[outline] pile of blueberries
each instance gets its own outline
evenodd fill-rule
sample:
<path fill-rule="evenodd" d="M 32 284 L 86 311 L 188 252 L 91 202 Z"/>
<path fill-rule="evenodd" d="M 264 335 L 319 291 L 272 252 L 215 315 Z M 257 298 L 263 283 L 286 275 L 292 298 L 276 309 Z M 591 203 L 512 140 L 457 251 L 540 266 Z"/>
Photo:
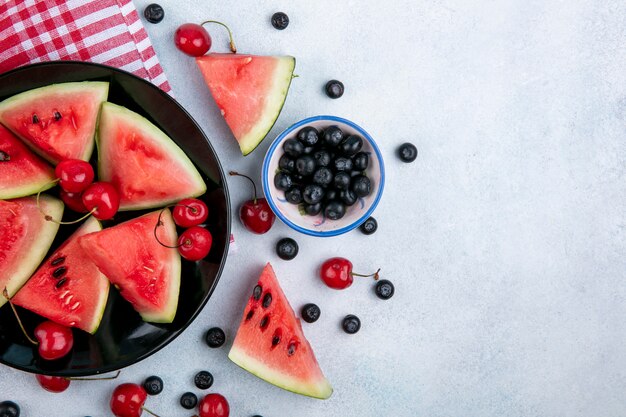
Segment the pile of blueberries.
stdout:
<path fill-rule="evenodd" d="M 287 139 L 283 144 L 284 153 L 280 158 L 278 164 L 279 169 L 274 178 L 274 186 L 285 193 L 285 198 L 290 204 L 300 205 L 302 213 L 309 215 L 323 214 L 327 219 L 338 220 L 346 214 L 347 207 L 354 205 L 358 199 L 369 195 L 372 191 L 372 184 L 365 172 L 369 165 L 369 153 L 361 151 L 364 139 L 358 135 L 347 135 L 335 124 L 319 132 L 316 128 L 309 126 L 302 128 L 294 138 Z"/>

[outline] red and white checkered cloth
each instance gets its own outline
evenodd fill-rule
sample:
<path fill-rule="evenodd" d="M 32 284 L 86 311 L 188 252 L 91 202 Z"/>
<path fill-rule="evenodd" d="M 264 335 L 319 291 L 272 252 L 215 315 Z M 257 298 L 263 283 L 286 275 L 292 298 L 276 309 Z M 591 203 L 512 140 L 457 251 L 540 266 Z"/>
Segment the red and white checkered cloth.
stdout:
<path fill-rule="evenodd" d="M 168 93 L 172 91 L 137 12 L 131 0 L 0 0 L 0 73 L 30 63 L 55 60 L 68 60 L 89 61 L 104 64 L 125 70 L 150 81 Z"/>

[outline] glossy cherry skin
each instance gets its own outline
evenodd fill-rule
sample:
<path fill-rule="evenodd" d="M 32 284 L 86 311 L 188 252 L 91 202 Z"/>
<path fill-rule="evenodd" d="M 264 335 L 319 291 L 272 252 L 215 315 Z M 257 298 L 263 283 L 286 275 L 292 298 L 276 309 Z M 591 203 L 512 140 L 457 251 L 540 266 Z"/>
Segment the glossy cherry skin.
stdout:
<path fill-rule="evenodd" d="M 43 375 L 37 374 L 35 377 L 40 385 L 47 391 L 55 393 L 59 393 L 65 391 L 69 386 L 71 381 L 67 378 L 63 377 Z"/>
<path fill-rule="evenodd" d="M 246 201 L 240 208 L 240 219 L 243 225 L 250 231 L 257 234 L 264 234 L 270 230 L 275 220 L 275 216 L 265 198 L 259 198 L 255 200 Z"/>
<path fill-rule="evenodd" d="M 349 260 L 339 257 L 329 259 L 322 264 L 320 271 L 320 276 L 327 286 L 334 289 L 344 289 L 352 285 L 353 281 L 352 269 L 353 265 Z"/>
<path fill-rule="evenodd" d="M 199 405 L 199 417 L 229 417 L 229 406 L 228 402 L 225 397 L 221 395 L 216 393 L 206 395 L 200 402 Z"/>
<path fill-rule="evenodd" d="M 190 261 L 196 261 L 202 259 L 207 256 L 210 251 L 212 244 L 212 234 L 206 229 L 199 226 L 193 226 L 183 232 L 179 238 L 178 242 L 180 246 L 178 248 L 180 255 L 184 258 Z"/>
<path fill-rule="evenodd" d="M 116 387 L 111 397 L 110 406 L 111 410 L 116 417 L 138 417 L 142 414 L 143 408 L 142 409 L 147 397 L 147 393 L 143 387 L 137 384 L 129 383 L 125 383 Z"/>
<path fill-rule="evenodd" d="M 186 54 L 193 57 L 198 57 L 204 55 L 210 48 L 212 43 L 211 38 L 207 31 L 200 25 L 192 23 L 186 23 L 180 26 L 179 26 L 174 35 L 175 44 L 177 48 Z"/>
<path fill-rule="evenodd" d="M 100 220 L 107 220 L 113 217 L 117 212 L 119 208 L 120 200 L 117 190 L 113 185 L 107 182 L 95 182 L 88 187 L 82 194 L 82 201 L 85 207 L 89 211 L 95 209 L 93 216 Z"/>
<path fill-rule="evenodd" d="M 193 198 L 187 198 L 189 199 L 184 199 L 177 203 L 173 210 L 172 214 L 174 221 L 178 226 L 187 228 L 189 227 L 198 225 L 204 222 L 208 216 L 208 208 L 203 201 Z"/>
<path fill-rule="evenodd" d="M 38 350 L 40 357 L 46 360 L 55 360 L 66 356 L 72 348 L 74 343 L 72 329 L 50 321 L 44 321 L 37 326 L 34 331 L 34 334 L 39 343 Z"/>
<path fill-rule="evenodd" d="M 82 198 L 82 194 L 78 193 L 74 193 L 65 191 L 62 188 L 59 192 L 60 197 L 66 206 L 72 210 L 79 213 L 84 213 L 88 212 L 83 203 Z"/>
<path fill-rule="evenodd" d="M 79 193 L 85 190 L 94 180 L 94 174 L 93 167 L 87 162 L 75 159 L 68 159 L 60 162 L 55 169 L 55 174 L 59 179 L 59 183 L 62 189 L 68 192 L 75 193 Z"/>

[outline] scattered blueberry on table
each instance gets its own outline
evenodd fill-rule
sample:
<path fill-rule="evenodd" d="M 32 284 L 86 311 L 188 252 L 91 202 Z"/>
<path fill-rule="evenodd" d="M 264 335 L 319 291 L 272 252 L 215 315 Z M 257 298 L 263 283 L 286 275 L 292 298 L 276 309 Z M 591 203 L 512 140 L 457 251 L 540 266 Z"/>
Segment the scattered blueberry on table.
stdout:
<path fill-rule="evenodd" d="M 213 377 L 211 373 L 207 371 L 200 371 L 195 375 L 194 380 L 194 384 L 195 384 L 197 388 L 205 390 L 211 387 L 214 381 Z"/>
<path fill-rule="evenodd" d="M 159 377 L 154 375 L 149 377 L 144 381 L 143 386 L 148 395 L 157 395 L 163 391 L 163 380 Z"/>
<path fill-rule="evenodd" d="M 325 91 L 328 97 L 332 98 L 333 99 L 337 99 L 341 97 L 344 93 L 344 84 L 340 81 L 336 80 L 332 80 L 328 81 L 325 86 Z"/>
<path fill-rule="evenodd" d="M 271 19 L 271 23 L 274 28 L 278 30 L 282 30 L 286 29 L 289 23 L 289 17 L 283 12 L 277 12 L 272 15 Z"/>
<path fill-rule="evenodd" d="M 349 334 L 354 334 L 356 333 L 360 330 L 361 324 L 360 320 L 357 316 L 353 315 L 348 315 L 343 319 L 342 326 L 344 331 Z"/>
<path fill-rule="evenodd" d="M 412 144 L 407 142 L 402 144 L 398 149 L 398 155 L 401 161 L 408 163 L 413 162 L 417 158 L 418 152 L 417 148 Z"/>
<path fill-rule="evenodd" d="M 321 314 L 321 310 L 316 304 L 312 303 L 307 303 L 302 307 L 301 311 L 301 315 L 303 320 L 308 323 L 312 323 L 318 320 Z"/>
<path fill-rule="evenodd" d="M 4 401 L 0 403 L 0 416 L 3 417 L 19 417 L 20 415 L 20 407 L 15 403 L 11 401 Z"/>
<path fill-rule="evenodd" d="M 205 337 L 205 341 L 208 346 L 212 348 L 219 348 L 225 343 L 226 337 L 224 332 L 221 328 L 217 327 L 213 327 L 208 330 Z"/>
<path fill-rule="evenodd" d="M 378 226 L 377 224 L 377 220 L 373 217 L 369 217 L 359 228 L 363 234 L 368 235 L 370 235 L 376 232 Z"/>
<path fill-rule="evenodd" d="M 299 248 L 297 243 L 294 239 L 290 238 L 282 238 L 277 242 L 276 249 L 277 254 L 281 259 L 286 260 L 291 260 L 295 258 L 299 252 Z"/>
<path fill-rule="evenodd" d="M 144 10 L 144 16 L 148 22 L 155 24 L 161 22 L 164 17 L 164 9 L 159 5 L 154 3 L 148 5 Z"/>
<path fill-rule="evenodd" d="M 180 399 L 180 403 L 183 408 L 190 410 L 196 407 L 198 400 L 197 396 L 193 393 L 191 392 L 187 392 L 183 394 L 182 395 Z"/>
<path fill-rule="evenodd" d="M 394 294 L 395 290 L 394 285 L 388 280 L 379 280 L 375 286 L 375 292 L 378 297 L 383 300 L 387 300 L 391 298 Z"/>

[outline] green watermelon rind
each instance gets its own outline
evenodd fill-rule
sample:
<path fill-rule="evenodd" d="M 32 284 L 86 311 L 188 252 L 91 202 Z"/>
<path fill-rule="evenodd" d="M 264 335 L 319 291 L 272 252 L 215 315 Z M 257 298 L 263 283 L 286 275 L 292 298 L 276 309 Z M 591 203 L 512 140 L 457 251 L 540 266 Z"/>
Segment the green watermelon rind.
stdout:
<path fill-rule="evenodd" d="M 35 194 L 39 192 L 43 192 L 55 186 L 54 177 L 49 179 L 43 178 L 40 180 L 34 181 L 26 185 L 21 185 L 21 186 L 6 190 L 0 190 L 0 200 L 5 200 L 18 198 L 28 196 Z"/>
<path fill-rule="evenodd" d="M 28 280 L 32 275 L 45 257 L 54 240 L 59 228 L 59 224 L 48 221 L 43 221 L 42 228 L 38 233 L 38 238 L 13 272 L 9 282 L 6 286 L 9 297 L 15 295 L 19 290 Z M 40 196 L 39 203 L 42 210 L 49 215 L 56 219 L 62 218 L 64 209 L 64 205 L 62 201 L 53 197 L 44 194 Z M 5 297 L 0 297 L 0 308 L 7 302 Z"/>
<path fill-rule="evenodd" d="M 256 149 L 265 138 L 276 122 L 284 106 L 289 90 L 292 81 L 296 63 L 296 58 L 291 56 L 281 56 L 275 58 L 279 61 L 274 72 L 274 78 L 270 90 L 266 93 L 267 101 L 261 116 L 253 128 L 244 137 L 237 139 L 243 156 L 246 156 Z"/>
<path fill-rule="evenodd" d="M 187 168 L 187 172 L 195 184 L 194 189 L 190 192 L 183 195 L 175 195 L 168 199 L 161 199 L 157 201 L 120 205 L 120 211 L 156 208 L 175 203 L 184 198 L 200 196 L 206 192 L 206 185 L 200 174 L 193 163 L 180 147 L 168 136 L 151 122 L 142 116 L 124 107 L 106 101 L 102 106 L 99 125 L 97 130 L 96 141 L 98 152 L 98 173 L 100 180 L 111 181 L 111 168 L 105 163 L 108 150 L 105 144 L 106 131 L 108 124 L 115 121 L 109 119 L 117 117 L 125 118 L 128 123 L 134 124 L 153 139 L 157 143 L 167 150 L 171 157 Z"/>
<path fill-rule="evenodd" d="M 55 93 L 59 90 L 63 92 L 70 92 L 72 91 L 83 92 L 89 89 L 99 93 L 99 100 L 101 104 L 107 100 L 109 88 L 109 83 L 102 81 L 84 81 L 80 82 L 73 82 L 53 84 L 19 93 L 0 102 L 0 122 L 17 136 L 32 150 L 37 154 L 54 165 L 59 161 L 51 160 L 50 157 L 19 135 L 19 133 L 11 129 L 11 127 L 3 117 L 4 112 L 9 108 L 25 106 L 25 103 L 44 94 Z M 97 131 L 98 119 L 100 112 L 98 111 L 97 117 L 92 137 L 79 159 L 88 161 L 93 153 L 95 132 Z"/>

